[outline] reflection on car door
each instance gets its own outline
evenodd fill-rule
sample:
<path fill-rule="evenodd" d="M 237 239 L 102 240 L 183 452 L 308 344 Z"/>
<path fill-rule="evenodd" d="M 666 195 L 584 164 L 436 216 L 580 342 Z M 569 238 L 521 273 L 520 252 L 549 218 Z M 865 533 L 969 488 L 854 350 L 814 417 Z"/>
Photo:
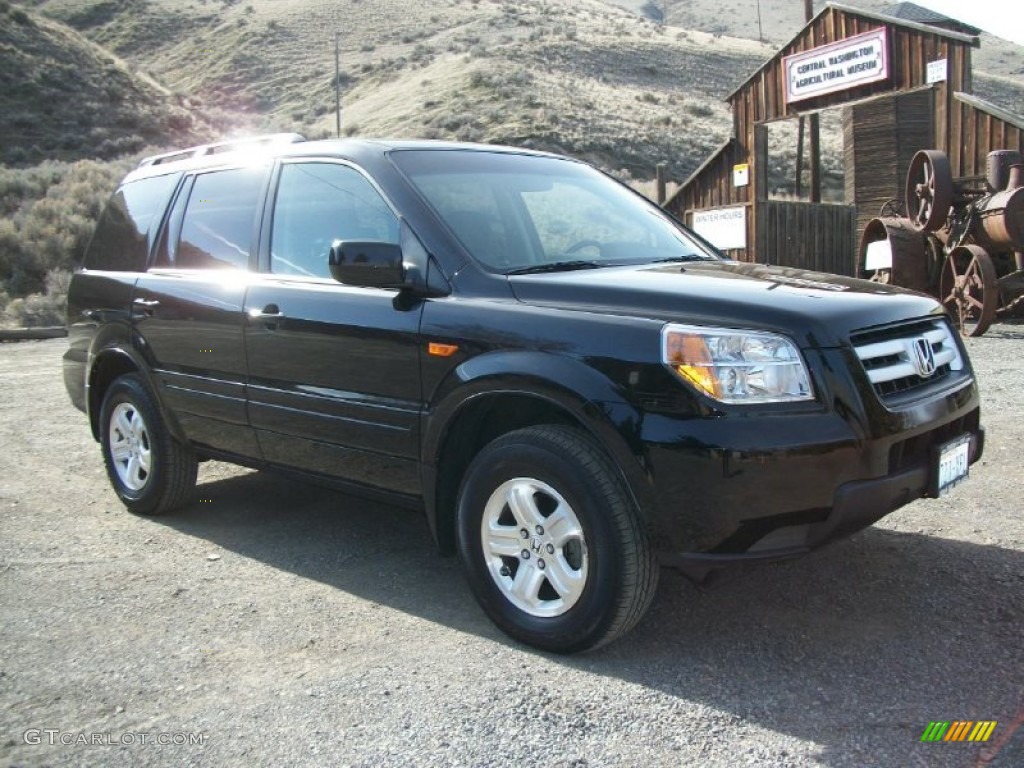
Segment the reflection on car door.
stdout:
<path fill-rule="evenodd" d="M 251 265 L 254 261 L 258 217 L 270 166 L 217 170 L 186 179 L 162 233 L 154 266 L 137 281 L 132 306 L 137 343 L 147 357 L 164 402 L 177 417 L 188 438 L 200 445 L 256 459 L 260 451 L 246 414 L 243 301 Z"/>
<path fill-rule="evenodd" d="M 394 291 L 341 285 L 329 277 L 328 254 L 332 240 L 399 242 L 399 221 L 379 192 L 357 169 L 342 163 L 302 161 L 282 163 L 277 180 L 271 227 L 263 242 L 268 271 L 250 286 L 244 306 L 249 319 L 245 333 L 249 372 L 249 414 L 265 459 L 365 485 L 385 487 L 412 495 L 419 494 L 418 451 L 418 418 L 420 406 L 418 331 L 422 305 L 406 306 Z"/>

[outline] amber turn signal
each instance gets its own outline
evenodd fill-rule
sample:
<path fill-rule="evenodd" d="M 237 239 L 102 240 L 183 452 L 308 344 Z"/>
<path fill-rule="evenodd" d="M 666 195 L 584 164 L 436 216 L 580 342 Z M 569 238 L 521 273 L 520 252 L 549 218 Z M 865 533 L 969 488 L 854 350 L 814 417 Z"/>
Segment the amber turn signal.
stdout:
<path fill-rule="evenodd" d="M 459 350 L 457 345 L 429 342 L 428 345 L 428 353 L 433 356 L 445 357 L 449 357 L 455 354 Z"/>

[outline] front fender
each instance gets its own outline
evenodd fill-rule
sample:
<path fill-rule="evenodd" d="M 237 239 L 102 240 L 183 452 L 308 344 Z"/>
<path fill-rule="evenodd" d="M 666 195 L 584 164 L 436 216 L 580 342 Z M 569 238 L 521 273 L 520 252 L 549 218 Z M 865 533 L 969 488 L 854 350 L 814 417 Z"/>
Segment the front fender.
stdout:
<path fill-rule="evenodd" d="M 650 481 L 650 467 L 640 438 L 642 415 L 625 397 L 613 381 L 576 358 L 534 350 L 502 350 L 482 354 L 464 361 L 451 370 L 435 390 L 423 417 L 422 432 L 422 460 L 424 468 L 424 495 L 428 507 L 433 504 L 437 461 L 446 438 L 462 413 L 479 398 L 501 394 L 527 396 L 542 400 L 565 413 L 606 451 L 619 468 L 626 486 L 643 515 L 651 522 L 655 500 Z"/>
<path fill-rule="evenodd" d="M 537 351 L 502 350 L 483 354 L 464 361 L 453 369 L 437 387 L 425 412 L 422 455 L 424 463 L 433 463 L 446 431 L 459 411 L 480 395 L 504 392 L 539 397 L 570 412 L 583 426 L 603 443 L 607 440 L 623 440 L 623 432 L 630 434 L 630 424 L 639 422 L 640 413 L 627 402 L 611 380 L 574 358 Z"/>

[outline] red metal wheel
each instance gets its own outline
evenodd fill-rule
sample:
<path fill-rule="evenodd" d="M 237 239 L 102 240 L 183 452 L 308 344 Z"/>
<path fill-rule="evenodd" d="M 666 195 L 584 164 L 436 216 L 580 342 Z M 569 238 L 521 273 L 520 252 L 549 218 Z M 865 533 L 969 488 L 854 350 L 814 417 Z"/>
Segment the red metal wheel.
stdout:
<path fill-rule="evenodd" d="M 988 253 L 978 245 L 956 247 L 948 254 L 940 279 L 940 299 L 955 321 L 962 335 L 974 337 L 983 335 L 995 317 L 999 301 L 999 291 L 995 267 Z"/>
<path fill-rule="evenodd" d="M 950 164 L 946 154 L 937 150 L 921 150 L 915 154 L 908 171 L 905 192 L 907 215 L 917 229 L 927 232 L 937 231 L 946 222 L 953 199 L 953 182 Z"/>

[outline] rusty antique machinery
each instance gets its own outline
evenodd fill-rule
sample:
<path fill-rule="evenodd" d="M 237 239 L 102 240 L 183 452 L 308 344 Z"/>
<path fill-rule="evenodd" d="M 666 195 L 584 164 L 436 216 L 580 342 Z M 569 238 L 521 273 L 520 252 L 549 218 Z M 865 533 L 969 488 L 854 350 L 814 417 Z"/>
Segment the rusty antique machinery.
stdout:
<path fill-rule="evenodd" d="M 944 304 L 964 335 L 981 336 L 997 316 L 1007 316 L 1024 310 L 1024 159 L 1019 151 L 1001 150 L 988 154 L 986 178 L 953 180 L 947 155 L 937 150 L 920 150 L 913 158 L 908 171 L 905 190 L 906 215 L 901 217 L 895 200 L 883 206 L 880 218 L 870 220 L 861 238 L 860 263 L 873 280 L 887 282 L 934 295 Z"/>

